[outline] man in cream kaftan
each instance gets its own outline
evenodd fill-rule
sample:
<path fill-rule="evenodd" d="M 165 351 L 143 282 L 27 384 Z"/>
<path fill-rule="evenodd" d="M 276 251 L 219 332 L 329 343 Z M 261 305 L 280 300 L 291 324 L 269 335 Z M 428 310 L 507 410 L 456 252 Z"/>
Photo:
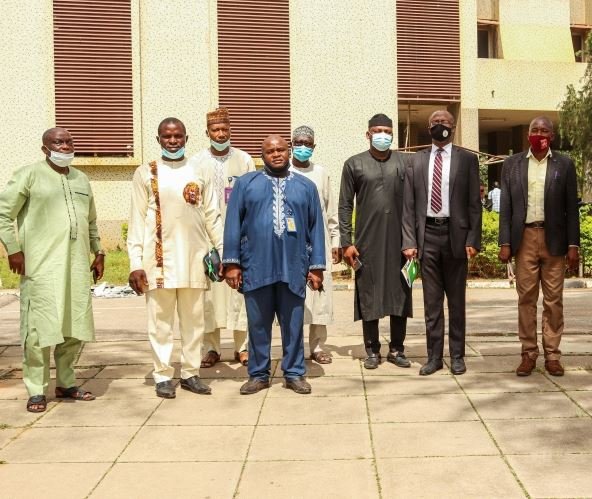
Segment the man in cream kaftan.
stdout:
<path fill-rule="evenodd" d="M 218 206 L 224 223 L 229 196 L 236 179 L 245 173 L 256 170 L 254 162 L 249 154 L 230 145 L 231 132 L 228 111 L 223 107 L 207 114 L 207 133 L 211 145 L 191 158 L 202 168 L 211 173 L 218 200 Z M 220 337 L 222 329 L 233 330 L 235 360 L 239 361 L 245 365 L 248 361 L 247 340 L 247 321 L 245 304 L 243 295 L 232 289 L 223 282 L 212 283 L 210 290 L 206 291 L 205 298 L 206 332 L 204 336 L 204 348 L 205 356 L 202 360 L 201 368 L 211 367 L 221 358 Z"/>
<path fill-rule="evenodd" d="M 166 118 L 159 127 L 159 141 L 162 147 L 162 159 L 139 167 L 133 176 L 131 210 L 128 234 L 128 251 L 130 259 L 130 285 L 138 294 L 146 293 L 148 320 L 148 333 L 152 348 L 157 396 L 174 399 L 175 389 L 172 383 L 174 372 L 171 362 L 173 343 L 173 329 L 175 306 L 177 310 L 182 343 L 181 368 L 181 387 L 197 393 L 209 393 L 211 389 L 198 378 L 201 348 L 205 328 L 204 295 L 210 283 L 204 272 L 203 259 L 210 249 L 210 241 L 221 253 L 223 228 L 210 175 L 192 161 L 184 158 L 185 126 L 176 118 Z"/>
<path fill-rule="evenodd" d="M 23 348 L 23 379 L 30 397 L 27 407 L 30 412 L 42 412 L 46 406 L 45 396 L 50 374 L 50 347 L 55 346 L 57 396 L 91 400 L 93 395 L 76 387 L 73 365 L 81 346 L 81 341 L 94 341 L 94 329 L 90 289 L 91 268 L 95 273 L 96 279 L 102 277 L 104 260 L 97 228 L 94 198 L 87 175 L 70 166 L 74 153 L 73 143 L 69 132 L 57 127 L 44 132 L 42 149 L 47 159 L 17 170 L 0 196 L 0 239 L 7 250 L 11 270 L 21 275 L 21 322 L 20 331 Z M 91 267 L 89 259 L 91 250 L 97 256 Z M 14 225 L 15 219 L 17 223 L 18 239 Z"/>
<path fill-rule="evenodd" d="M 314 131 L 309 126 L 302 126 L 295 129 L 292 136 L 292 157 L 290 170 L 308 178 L 316 185 L 321 203 L 321 208 L 325 233 L 325 248 L 327 267 L 324 273 L 323 286 L 325 291 L 318 293 L 307 288 L 304 313 L 304 324 L 309 324 L 309 345 L 312 359 L 321 364 L 331 363 L 332 359 L 328 352 L 322 351 L 327 338 L 327 325 L 332 323 L 333 316 L 331 262 L 337 264 L 341 259 L 341 254 L 337 206 L 332 192 L 329 173 L 323 166 L 313 163 L 310 159 L 315 148 Z"/>

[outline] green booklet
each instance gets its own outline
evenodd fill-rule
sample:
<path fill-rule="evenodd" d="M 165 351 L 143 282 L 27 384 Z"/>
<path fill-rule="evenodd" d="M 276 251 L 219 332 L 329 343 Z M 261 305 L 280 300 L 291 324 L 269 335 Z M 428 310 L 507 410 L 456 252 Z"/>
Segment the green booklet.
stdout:
<path fill-rule="evenodd" d="M 408 260 L 402 268 L 401 271 L 409 287 L 413 287 L 412 286 L 418 274 L 419 268 L 419 264 L 416 258 L 411 258 L 413 259 Z"/>

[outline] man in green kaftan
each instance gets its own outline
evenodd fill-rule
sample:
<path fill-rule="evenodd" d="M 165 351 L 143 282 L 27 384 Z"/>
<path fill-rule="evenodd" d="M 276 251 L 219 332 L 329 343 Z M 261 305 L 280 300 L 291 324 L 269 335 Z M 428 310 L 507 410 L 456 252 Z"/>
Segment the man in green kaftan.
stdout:
<path fill-rule="evenodd" d="M 7 252 L 11 271 L 21 276 L 21 322 L 20 331 L 23 348 L 23 379 L 29 395 L 27 409 L 31 412 L 43 412 L 46 408 L 46 394 L 50 373 L 50 347 L 55 346 L 54 355 L 56 367 L 56 397 L 80 400 L 93 400 L 95 396 L 76 386 L 73 365 L 83 341 L 93 341 L 94 327 L 91 303 L 90 285 L 91 271 L 95 279 L 102 278 L 104 266 L 104 253 L 101 249 L 97 226 L 94 200 L 89 181 L 85 174 L 70 166 L 74 156 L 74 148 L 71 134 L 63 128 L 51 128 L 43 134 L 42 150 L 46 156 L 43 160 L 16 170 L 5 188 L 0 194 L 0 238 Z M 91 250 L 96 257 L 89 267 Z"/>

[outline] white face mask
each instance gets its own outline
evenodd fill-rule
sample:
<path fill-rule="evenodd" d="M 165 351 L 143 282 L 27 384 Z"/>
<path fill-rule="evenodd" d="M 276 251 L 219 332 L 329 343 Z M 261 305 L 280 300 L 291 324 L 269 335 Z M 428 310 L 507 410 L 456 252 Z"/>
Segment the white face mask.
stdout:
<path fill-rule="evenodd" d="M 74 158 L 74 153 L 62 153 L 55 151 L 51 150 L 49 158 L 52 163 L 58 167 L 65 168 L 70 166 Z"/>

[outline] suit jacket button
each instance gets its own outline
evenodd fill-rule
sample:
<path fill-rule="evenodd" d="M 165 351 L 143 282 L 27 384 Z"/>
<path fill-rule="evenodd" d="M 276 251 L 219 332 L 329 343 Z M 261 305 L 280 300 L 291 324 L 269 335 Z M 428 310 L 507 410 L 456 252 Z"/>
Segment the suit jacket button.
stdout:
<path fill-rule="evenodd" d="M 388 214 L 392 211 L 389 209 L 385 209 L 385 213 Z"/>

